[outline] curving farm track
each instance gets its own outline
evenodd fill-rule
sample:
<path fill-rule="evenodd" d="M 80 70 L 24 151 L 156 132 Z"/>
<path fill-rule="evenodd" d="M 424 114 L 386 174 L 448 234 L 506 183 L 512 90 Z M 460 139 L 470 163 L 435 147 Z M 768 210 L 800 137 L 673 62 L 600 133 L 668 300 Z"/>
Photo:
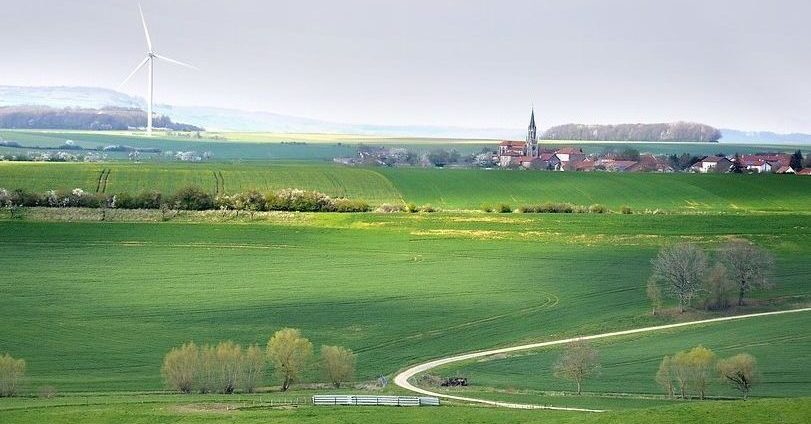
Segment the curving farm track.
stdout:
<path fill-rule="evenodd" d="M 408 380 L 418 374 L 446 364 L 494 355 L 569 343 L 576 340 L 593 340 L 633 334 L 651 332 L 688 326 L 776 315 L 811 311 L 811 307 L 797 309 L 741 315 L 655 326 L 612 332 L 522 345 L 463 354 L 442 358 L 413 366 L 401 372 L 395 376 L 394 382 L 397 386 L 420 394 L 442 398 L 509 408 L 528 409 L 543 409 L 586 412 L 606 412 L 603 410 L 567 407 L 559 407 L 529 404 L 522 404 L 496 401 L 459 396 L 433 392 L 413 385 Z"/>

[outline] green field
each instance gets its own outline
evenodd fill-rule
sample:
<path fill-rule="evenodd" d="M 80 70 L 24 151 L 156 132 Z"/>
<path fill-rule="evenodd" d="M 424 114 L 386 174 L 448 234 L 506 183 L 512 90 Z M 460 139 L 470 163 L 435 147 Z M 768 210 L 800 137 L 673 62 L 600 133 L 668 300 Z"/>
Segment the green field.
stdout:
<path fill-rule="evenodd" d="M 667 424 L 704 423 L 710 421 L 714 423 L 771 422 L 793 424 L 807 423 L 811 417 L 810 398 L 783 400 L 772 399 L 743 402 L 692 402 L 648 409 L 625 410 L 600 414 L 586 414 L 569 412 L 513 410 L 477 407 L 446 406 L 435 408 L 396 408 L 374 407 L 369 408 L 293 407 L 270 406 L 266 395 L 260 403 L 255 396 L 241 396 L 236 399 L 206 396 L 194 396 L 183 398 L 168 396 L 137 396 L 109 396 L 105 398 L 72 398 L 48 400 L 5 400 L 0 403 L 0 420 L 16 423 L 71 423 L 80 422 L 92 424 L 130 422 L 145 423 L 181 422 L 186 423 L 218 423 L 223 421 L 242 423 L 360 423 L 448 423 L 452 424 L 517 423 L 611 423 L 646 424 L 652 422 Z"/>
<path fill-rule="evenodd" d="M 599 351 L 602 366 L 600 375 L 586 383 L 584 390 L 591 392 L 627 394 L 662 394 L 661 388 L 653 380 L 662 357 L 698 345 L 710 348 L 721 358 L 745 352 L 753 355 L 761 361 L 761 380 L 752 393 L 756 396 L 811 396 L 811 388 L 806 371 L 806 352 L 811 351 L 811 312 L 682 328 L 643 335 L 627 336 L 594 342 L 593 346 Z M 434 371 L 443 375 L 465 375 L 477 386 L 517 390 L 556 391 L 572 391 L 572 383 L 553 378 L 552 366 L 562 351 L 562 347 L 525 353 L 504 359 L 489 359 L 450 366 Z M 708 393 L 712 396 L 734 397 L 740 395 L 720 381 L 712 380 Z"/>
<path fill-rule="evenodd" d="M 213 194 L 217 189 L 217 175 L 221 175 L 225 192 L 232 193 L 253 189 L 264 191 L 291 187 L 321 191 L 333 196 L 343 196 L 362 199 L 372 204 L 413 202 L 448 209 L 478 209 L 483 205 L 509 204 L 516 208 L 521 205 L 548 202 L 568 202 L 581 205 L 603 204 L 617 211 L 626 204 L 639 212 L 644 209 L 694 213 L 797 212 L 811 212 L 811 179 L 789 175 L 628 174 L 527 172 L 503 170 L 453 169 L 361 168 L 327 164 L 280 163 L 272 162 L 244 164 L 215 163 L 197 164 L 112 163 L 100 164 L 60 163 L 22 163 L 0 162 L 0 187 L 8 189 L 24 188 L 37 191 L 80 188 L 96 191 L 102 170 L 110 169 L 105 192 L 110 193 L 155 190 L 170 193 L 188 184 L 197 185 Z"/>
<path fill-rule="evenodd" d="M 643 287 L 649 273 L 649 260 L 663 244 L 688 236 L 711 247 L 732 234 L 743 235 L 774 250 L 778 256 L 780 285 L 772 296 L 800 296 L 791 301 L 804 302 L 808 294 L 805 282 L 811 263 L 807 253 L 809 229 L 805 215 L 784 215 L 776 223 L 770 216 L 612 215 L 534 216 L 404 215 L 274 214 L 259 224 L 0 222 L 0 269 L 5 270 L 0 290 L 5 294 L 0 316 L 3 326 L 0 349 L 28 359 L 31 387 L 52 384 L 63 390 L 147 390 L 161 388 L 159 368 L 162 355 L 170 347 L 191 339 L 203 343 L 229 338 L 244 344 L 266 341 L 273 331 L 285 326 L 299 327 L 318 346 L 325 344 L 347 345 L 359 354 L 358 378 L 370 379 L 422 359 L 488 347 L 651 324 Z"/>

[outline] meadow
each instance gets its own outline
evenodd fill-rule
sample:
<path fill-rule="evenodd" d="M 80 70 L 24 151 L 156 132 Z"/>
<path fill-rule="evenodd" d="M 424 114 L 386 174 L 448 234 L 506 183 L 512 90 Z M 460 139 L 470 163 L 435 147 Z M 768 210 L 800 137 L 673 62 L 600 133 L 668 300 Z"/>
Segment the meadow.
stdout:
<path fill-rule="evenodd" d="M 152 390 L 161 388 L 160 359 L 170 347 L 191 340 L 206 344 L 228 338 L 240 343 L 264 343 L 275 330 L 287 326 L 299 327 L 316 344 L 343 344 L 358 353 L 358 379 L 369 380 L 419 360 L 476 349 L 651 324 L 643 288 L 650 271 L 649 262 L 661 245 L 688 237 L 711 248 L 732 235 L 745 236 L 777 253 L 779 288 L 769 295 L 793 304 L 807 302 L 805 278 L 809 270 L 807 216 L 783 215 L 778 222 L 768 216 L 617 215 L 517 216 L 454 214 L 266 214 L 254 222 L 232 223 L 77 223 L 18 221 L 0 221 L 0 291 L 5 294 L 0 319 L 3 324 L 0 349 L 29 360 L 29 388 L 52 384 L 63 391 Z"/>
<path fill-rule="evenodd" d="M 587 380 L 584 387 L 587 392 L 644 395 L 662 395 L 664 390 L 655 383 L 654 378 L 662 357 L 700 345 L 711 348 L 719 359 L 741 353 L 748 353 L 760 359 L 761 379 L 753 390 L 753 396 L 811 396 L 805 357 L 811 346 L 811 334 L 797 329 L 811 329 L 811 312 L 792 314 L 682 328 L 647 334 L 606 339 L 591 344 L 599 351 L 601 367 L 599 376 Z M 572 390 L 572 383 L 553 377 L 553 365 L 563 351 L 562 346 L 520 354 L 506 358 L 492 358 L 445 367 L 434 371 L 442 375 L 463 375 L 468 377 L 475 392 L 477 386 L 513 391 L 563 392 Z M 712 378 L 708 392 L 711 396 L 738 397 L 739 393 L 717 378 Z M 530 401 L 533 396 L 525 396 L 524 402 Z M 569 396 L 570 402 L 577 398 Z M 460 394 L 466 391 L 457 389 Z"/>
<path fill-rule="evenodd" d="M 219 191 L 233 193 L 254 189 L 262 191 L 297 188 L 321 191 L 333 196 L 361 199 L 373 204 L 411 202 L 419 205 L 428 204 L 445 209 L 480 209 L 483 205 L 494 206 L 503 203 L 516 208 L 522 205 L 549 202 L 567 202 L 580 205 L 603 204 L 616 211 L 626 205 L 639 212 L 648 209 L 684 213 L 811 212 L 811 179 L 790 175 L 644 174 L 564 173 L 469 169 L 370 168 L 296 162 L 212 163 L 189 164 L 185 163 L 24 163 L 0 162 L 0 187 L 11 190 L 19 188 L 37 191 L 80 188 L 95 192 L 103 170 L 110 170 L 103 190 L 108 193 L 154 190 L 171 193 L 187 185 L 196 185 L 213 194 Z"/>

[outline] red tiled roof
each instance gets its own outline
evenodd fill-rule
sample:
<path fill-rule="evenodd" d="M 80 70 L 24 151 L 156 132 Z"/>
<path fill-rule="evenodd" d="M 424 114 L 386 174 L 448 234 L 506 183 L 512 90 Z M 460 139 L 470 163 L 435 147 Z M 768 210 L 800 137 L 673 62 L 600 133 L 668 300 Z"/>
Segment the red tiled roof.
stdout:
<path fill-rule="evenodd" d="M 582 149 L 580 149 L 572 147 L 565 147 L 560 149 L 555 153 L 566 154 L 571 154 L 569 155 L 576 154 L 583 154 Z"/>
<path fill-rule="evenodd" d="M 555 153 L 543 153 L 539 156 L 541 160 L 548 161 L 552 159 L 552 157 L 556 155 Z"/>
<path fill-rule="evenodd" d="M 811 168 L 805 168 L 801 170 L 796 172 L 797 175 L 811 175 Z"/>
<path fill-rule="evenodd" d="M 524 147 L 526 146 L 526 142 L 520 141 L 505 141 L 507 140 L 503 141 L 498 145 L 503 146 L 517 146 Z"/>

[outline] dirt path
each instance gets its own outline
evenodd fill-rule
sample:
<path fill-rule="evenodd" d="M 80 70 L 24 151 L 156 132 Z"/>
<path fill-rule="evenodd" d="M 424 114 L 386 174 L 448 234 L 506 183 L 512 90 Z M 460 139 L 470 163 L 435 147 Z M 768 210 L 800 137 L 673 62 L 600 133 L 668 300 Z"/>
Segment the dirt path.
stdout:
<path fill-rule="evenodd" d="M 527 409 L 543 409 L 586 412 L 605 412 L 605 410 L 537 405 L 503 402 L 452 395 L 434 392 L 414 386 L 408 380 L 418 374 L 446 364 L 494 355 L 569 343 L 576 340 L 593 340 L 633 334 L 651 332 L 688 326 L 776 315 L 811 311 L 811 307 L 789 310 L 741 315 L 678 323 L 658 326 L 646 327 L 628 330 L 535 343 L 457 355 L 438 359 L 411 367 L 395 376 L 394 383 L 400 387 L 421 394 L 443 398 L 510 408 Z"/>

